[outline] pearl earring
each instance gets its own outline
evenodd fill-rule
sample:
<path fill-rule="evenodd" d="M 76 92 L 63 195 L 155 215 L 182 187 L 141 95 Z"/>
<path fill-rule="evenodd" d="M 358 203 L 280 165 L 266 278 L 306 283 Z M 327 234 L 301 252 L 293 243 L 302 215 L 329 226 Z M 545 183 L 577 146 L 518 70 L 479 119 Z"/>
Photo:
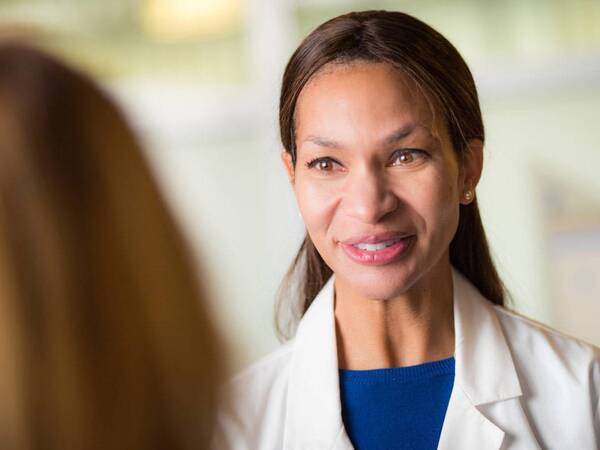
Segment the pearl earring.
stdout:
<path fill-rule="evenodd" d="M 474 194 L 473 191 L 469 190 L 468 190 L 464 192 L 463 196 L 465 201 L 468 203 L 472 202 L 474 198 Z"/>

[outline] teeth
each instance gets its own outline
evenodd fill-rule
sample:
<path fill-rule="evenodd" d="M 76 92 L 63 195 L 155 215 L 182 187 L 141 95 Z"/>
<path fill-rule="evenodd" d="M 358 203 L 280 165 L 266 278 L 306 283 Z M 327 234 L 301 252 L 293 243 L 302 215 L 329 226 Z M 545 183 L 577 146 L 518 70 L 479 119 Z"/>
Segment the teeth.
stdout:
<path fill-rule="evenodd" d="M 364 251 L 378 251 L 386 248 L 392 245 L 393 245 L 399 241 L 398 239 L 395 239 L 391 240 L 380 242 L 376 244 L 360 243 L 353 245 L 357 248 Z"/>

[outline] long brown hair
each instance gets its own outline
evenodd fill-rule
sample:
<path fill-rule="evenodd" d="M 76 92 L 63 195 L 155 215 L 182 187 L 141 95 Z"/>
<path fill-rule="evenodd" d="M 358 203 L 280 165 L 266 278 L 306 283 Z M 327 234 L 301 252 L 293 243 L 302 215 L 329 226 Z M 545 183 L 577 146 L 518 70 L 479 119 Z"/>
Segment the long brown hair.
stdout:
<path fill-rule="evenodd" d="M 0 425 L 0 446 L 4 449 L 205 449 L 212 426 L 215 388 L 220 372 L 215 338 L 202 293 L 184 242 L 164 203 L 137 142 L 117 108 L 99 88 L 85 76 L 44 53 L 20 44 L 0 44 L 0 273 L 2 310 L 10 311 L 11 352 L 2 352 L 0 367 L 10 367 L 15 376 L 1 383 L 12 385 L 15 396 L 12 422 L 17 428 Z"/>
<path fill-rule="evenodd" d="M 346 64 L 357 60 L 388 63 L 412 79 L 421 90 L 435 113 L 440 114 L 448 129 L 452 144 L 460 160 L 468 149 L 467 140 L 474 138 L 484 140 L 484 128 L 475 83 L 467 65 L 453 45 L 438 32 L 418 19 L 404 13 L 383 11 L 367 11 L 345 14 L 325 22 L 308 35 L 292 55 L 284 72 L 281 91 L 279 119 L 282 144 L 296 164 L 295 113 L 297 100 L 303 88 L 313 76 L 329 63 Z M 504 305 L 504 289 L 491 258 L 477 203 L 473 202 L 467 206 L 461 206 L 458 230 L 450 245 L 450 262 L 469 279 L 490 302 L 500 305 Z M 291 335 L 295 325 L 332 273 L 312 243 L 307 234 L 280 288 L 277 313 L 277 331 L 285 339 Z M 298 301 L 296 305 L 284 307 L 287 303 Z"/>

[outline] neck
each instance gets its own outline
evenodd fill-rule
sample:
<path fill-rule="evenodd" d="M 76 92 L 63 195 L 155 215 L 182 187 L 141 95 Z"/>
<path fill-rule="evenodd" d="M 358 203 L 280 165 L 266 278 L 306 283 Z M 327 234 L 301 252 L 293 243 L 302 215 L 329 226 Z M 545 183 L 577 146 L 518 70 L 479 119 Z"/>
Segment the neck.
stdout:
<path fill-rule="evenodd" d="M 420 364 L 450 357 L 454 352 L 453 285 L 449 262 L 444 267 L 424 276 L 404 294 L 385 300 L 374 300 L 363 297 L 342 280 L 336 279 L 336 291 L 335 313 L 339 368 L 361 370 L 406 366 Z"/>

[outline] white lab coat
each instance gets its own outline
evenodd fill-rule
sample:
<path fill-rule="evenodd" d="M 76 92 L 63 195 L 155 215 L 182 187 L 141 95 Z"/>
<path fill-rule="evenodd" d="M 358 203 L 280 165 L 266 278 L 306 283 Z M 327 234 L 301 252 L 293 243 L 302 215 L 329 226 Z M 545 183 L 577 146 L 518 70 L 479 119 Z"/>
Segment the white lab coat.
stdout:
<path fill-rule="evenodd" d="M 455 363 L 455 380 L 440 438 L 439 449 L 468 450 L 529 449 L 591 450 L 600 448 L 600 349 L 565 336 L 490 303 L 458 272 L 454 271 Z M 334 315 L 334 282 L 332 278 L 321 291 L 301 321 L 295 339 L 242 372 L 228 383 L 219 413 L 214 448 L 220 450 L 349 450 L 353 448 L 344 428 L 341 415 Z"/>

